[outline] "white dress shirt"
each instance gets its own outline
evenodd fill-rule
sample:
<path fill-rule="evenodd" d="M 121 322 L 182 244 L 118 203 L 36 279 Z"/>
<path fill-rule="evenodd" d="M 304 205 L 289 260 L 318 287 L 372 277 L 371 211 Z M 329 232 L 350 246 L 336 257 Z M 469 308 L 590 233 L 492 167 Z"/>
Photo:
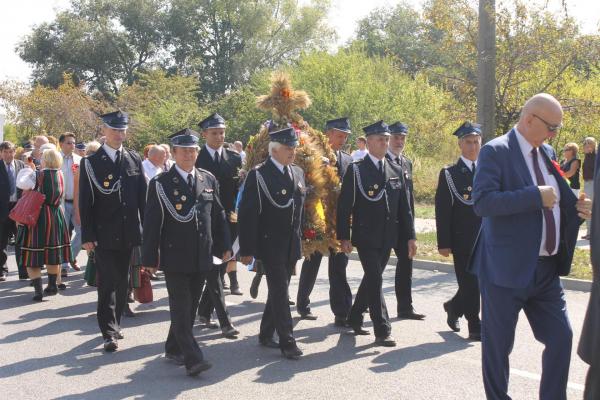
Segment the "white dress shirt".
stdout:
<path fill-rule="evenodd" d="M 272 157 L 270 158 L 273 163 L 283 175 L 284 172 L 284 165 L 280 163 Z M 287 168 L 289 177 L 293 180 L 291 169 L 291 168 L 288 164 Z"/>
<path fill-rule="evenodd" d="M 362 150 L 358 149 L 354 151 L 353 151 L 351 155 L 351 156 L 355 162 L 364 158 L 368 152 L 366 149 Z"/>
<path fill-rule="evenodd" d="M 460 157 L 465 165 L 468 167 L 471 172 L 473 172 L 473 163 L 475 163 L 475 169 L 477 166 L 477 160 L 473 161 L 472 161 L 461 155 Z"/>
<path fill-rule="evenodd" d="M 155 176 L 161 173 L 163 170 L 161 166 L 155 166 L 149 159 L 145 159 L 142 163 L 142 165 L 145 177 L 147 182 L 148 182 Z"/>
<path fill-rule="evenodd" d="M 64 196 L 65 200 L 73 201 L 74 180 L 73 165 L 79 165 L 81 161 L 81 157 L 73 153 L 66 157 L 61 151 L 61 155 L 63 156 L 63 163 L 61 169 L 64 179 Z"/>
<path fill-rule="evenodd" d="M 123 156 L 123 148 L 122 144 L 118 149 L 115 149 L 111 147 L 105 143 L 105 144 L 102 145 L 102 147 L 107 154 L 111 159 L 114 163 L 116 160 L 116 152 L 119 151 L 120 151 L 121 157 Z"/>
<path fill-rule="evenodd" d="M 553 207 L 552 210 L 555 222 L 556 245 L 551 255 L 546 251 L 546 223 L 543 215 L 541 216 L 542 220 L 542 235 L 539 253 L 540 256 L 547 256 L 556 254 L 560 240 L 560 226 L 561 222 L 560 213 L 560 192 L 556 178 L 549 172 L 545 162 L 541 153 L 542 150 L 538 149 L 538 163 L 546 186 L 552 186 L 557 194 L 557 201 Z M 520 133 L 515 126 L 516 136 L 531 177 L 534 184 L 539 185 L 536 178 L 534 168 L 532 151 L 533 147 Z"/>
<path fill-rule="evenodd" d="M 223 148 L 222 146 L 217 149 L 216 150 L 207 145 L 205 145 L 205 148 L 208 150 L 211 157 L 214 160 L 215 153 L 216 151 L 219 155 L 219 161 L 222 160 L 222 156 Z"/>
<path fill-rule="evenodd" d="M 368 155 L 375 166 L 375 167 L 379 169 L 379 161 L 382 161 L 382 164 L 385 169 L 385 158 L 384 156 L 381 160 L 377 158 L 370 153 L 368 153 Z"/>
<path fill-rule="evenodd" d="M 17 201 L 16 181 L 17 179 L 16 168 L 16 164 L 14 160 L 9 164 L 5 164 L 5 166 L 7 173 L 8 173 L 13 172 L 12 173 L 14 178 L 15 186 L 15 193 L 10 196 L 9 201 L 11 203 L 13 203 Z M 9 172 L 9 170 L 9 165 L 11 169 L 11 171 Z"/>
<path fill-rule="evenodd" d="M 187 184 L 188 180 L 188 175 L 191 174 L 195 180 L 196 176 L 196 168 L 192 168 L 191 172 L 187 172 L 182 169 L 176 164 L 175 163 L 175 167 L 177 171 L 183 179 L 186 184 Z"/>

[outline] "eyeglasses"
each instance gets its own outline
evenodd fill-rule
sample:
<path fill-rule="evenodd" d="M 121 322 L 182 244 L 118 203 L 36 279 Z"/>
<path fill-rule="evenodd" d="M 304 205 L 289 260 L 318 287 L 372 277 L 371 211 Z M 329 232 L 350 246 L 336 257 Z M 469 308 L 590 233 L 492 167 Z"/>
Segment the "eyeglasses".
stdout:
<path fill-rule="evenodd" d="M 562 128 L 562 124 L 554 125 L 549 123 L 542 118 L 535 114 L 532 114 L 533 116 L 537 118 L 545 124 L 547 129 L 551 132 L 555 132 Z"/>

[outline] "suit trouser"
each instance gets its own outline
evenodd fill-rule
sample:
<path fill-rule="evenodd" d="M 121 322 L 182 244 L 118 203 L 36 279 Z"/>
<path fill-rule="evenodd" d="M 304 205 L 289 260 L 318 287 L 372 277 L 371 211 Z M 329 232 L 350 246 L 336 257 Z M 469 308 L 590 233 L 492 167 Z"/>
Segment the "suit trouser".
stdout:
<path fill-rule="evenodd" d="M 395 291 L 397 302 L 397 313 L 410 312 L 413 310 L 412 301 L 412 284 L 413 260 L 408 257 L 408 239 L 405 244 L 394 249 L 397 259 L 397 263 L 395 273 Z"/>
<path fill-rule="evenodd" d="M 293 336 L 293 323 L 288 298 L 288 287 L 290 279 L 290 272 L 294 265 L 276 264 L 270 264 L 263 262 L 266 275 L 268 290 L 268 295 L 260 326 L 259 340 L 263 340 L 272 339 L 274 332 L 277 332 L 281 349 L 295 346 L 295 340 Z"/>
<path fill-rule="evenodd" d="M 352 304 L 352 294 L 346 276 L 346 270 L 348 262 L 348 256 L 344 253 L 338 253 L 330 252 L 328 259 L 328 272 L 330 287 L 329 292 L 330 306 L 333 313 L 336 317 L 345 319 L 347 316 Z M 299 282 L 296 306 L 299 313 L 304 314 L 310 312 L 310 301 L 309 297 L 314 287 L 323 255 L 319 252 L 315 252 L 308 258 L 303 261 Z"/>
<path fill-rule="evenodd" d="M 566 308 L 564 293 L 558 274 L 555 257 L 546 257 L 538 259 L 534 279 L 526 288 L 518 289 L 501 287 L 487 281 L 484 277 L 480 279 L 482 299 L 482 358 L 484 387 L 488 399 L 500 400 L 511 399 L 507 394 L 509 375 L 509 355 L 512 351 L 519 312 L 524 311 L 536 339 L 545 346 L 542 358 L 542 372 L 539 396 L 541 400 L 552 399 L 566 399 L 566 392 L 573 336 Z"/>
<path fill-rule="evenodd" d="M 371 248 L 357 247 L 359 258 L 364 271 L 364 275 L 362 279 L 353 304 L 349 314 L 348 321 L 351 326 L 360 326 L 363 322 L 363 314 L 368 308 L 371 320 L 372 320 L 376 337 L 385 337 L 391 334 L 391 326 L 385 301 L 382 289 L 382 275 L 390 256 L 391 248 Z"/>
<path fill-rule="evenodd" d="M 206 273 L 202 272 L 187 273 L 171 272 L 167 269 L 165 272 L 165 277 L 169 300 L 170 316 L 171 322 L 168 335 L 165 346 L 165 352 L 174 355 L 183 355 L 186 367 L 189 368 L 203 360 L 203 354 L 197 343 L 193 333 L 194 322 L 199 300 L 204 282 L 206 278 Z"/>
<path fill-rule="evenodd" d="M 68 226 L 73 224 L 74 230 L 73 236 L 71 238 L 71 247 L 73 255 L 73 259 L 75 262 L 78 254 L 79 254 L 82 245 L 81 240 L 81 225 L 75 223 L 74 206 L 72 202 L 64 202 L 64 210 L 65 222 Z M 62 266 L 66 268 L 70 264 L 66 263 Z"/>
<path fill-rule="evenodd" d="M 6 274 L 8 271 L 7 263 L 8 255 L 6 251 L 9 239 L 12 234 L 16 235 L 17 230 L 16 223 L 11 219 L 7 215 L 6 219 L 0 222 L 0 266 Z M 18 270 L 19 274 L 19 278 L 27 278 L 27 273 L 26 268 L 19 264 L 19 259 L 18 255 L 20 251 L 20 246 L 17 241 L 15 244 L 15 257 L 17 261 Z M 8 208 L 9 213 L 13 209 L 16 203 L 9 203 Z"/>
<path fill-rule="evenodd" d="M 210 271 L 206 275 L 206 283 L 205 288 L 202 294 L 198 308 L 198 315 L 209 319 L 212 314 L 212 310 L 215 309 L 221 328 L 231 326 L 232 324 L 231 319 L 227 311 L 225 301 L 222 281 L 220 275 L 220 270 L 219 266 L 213 266 Z"/>
<path fill-rule="evenodd" d="M 96 247 L 95 252 L 95 258 L 98 276 L 97 289 L 98 296 L 97 315 L 98 323 L 104 339 L 115 337 L 120 329 L 120 324 L 121 316 L 127 302 L 129 266 L 132 250 L 131 248 L 115 250 Z"/>
<path fill-rule="evenodd" d="M 198 310 L 198 315 L 208 318 L 212 315 L 213 311 L 216 311 L 221 326 L 225 326 L 223 324 L 226 319 L 226 313 L 223 311 L 226 310 L 223 289 L 223 278 L 225 274 L 227 263 L 226 263 L 218 267 L 212 268 L 217 270 L 221 283 L 221 292 L 217 300 L 214 300 L 215 293 L 211 294 L 205 290 L 202 294 Z M 230 233 L 231 243 L 234 243 L 237 237 L 237 223 L 228 222 Z M 230 326 L 231 322 L 229 322 Z"/>
<path fill-rule="evenodd" d="M 480 299 L 479 283 L 477 278 L 478 277 L 466 271 L 470 255 L 466 254 L 453 254 L 455 271 L 458 285 L 458 290 L 452 299 L 448 301 L 448 306 L 452 313 L 460 317 L 464 315 L 467 320 L 472 324 L 479 325 Z"/>
<path fill-rule="evenodd" d="M 600 367 L 596 366 L 590 366 L 586 377 L 586 381 L 584 395 L 583 400 L 595 400 L 600 399 Z"/>

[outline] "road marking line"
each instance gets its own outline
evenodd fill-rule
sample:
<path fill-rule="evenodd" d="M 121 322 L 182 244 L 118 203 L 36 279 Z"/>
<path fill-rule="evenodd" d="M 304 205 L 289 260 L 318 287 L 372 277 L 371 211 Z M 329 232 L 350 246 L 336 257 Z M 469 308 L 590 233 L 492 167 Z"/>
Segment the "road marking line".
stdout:
<path fill-rule="evenodd" d="M 541 375 L 521 370 L 512 368 L 510 368 L 511 375 L 512 374 L 513 374 L 530 379 L 538 381 L 541 381 Z M 584 385 L 579 384 L 571 382 L 567 382 L 567 387 L 575 390 L 583 392 L 584 390 Z"/>

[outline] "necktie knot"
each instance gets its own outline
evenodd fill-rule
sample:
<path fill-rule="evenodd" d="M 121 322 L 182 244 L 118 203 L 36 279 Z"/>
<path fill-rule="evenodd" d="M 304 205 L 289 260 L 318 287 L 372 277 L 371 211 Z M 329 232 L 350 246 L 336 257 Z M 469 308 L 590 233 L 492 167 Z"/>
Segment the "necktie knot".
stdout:
<path fill-rule="evenodd" d="M 194 183 L 193 180 L 193 176 L 190 172 L 187 177 L 187 182 L 190 189 L 191 190 L 193 191 L 193 187 Z"/>

